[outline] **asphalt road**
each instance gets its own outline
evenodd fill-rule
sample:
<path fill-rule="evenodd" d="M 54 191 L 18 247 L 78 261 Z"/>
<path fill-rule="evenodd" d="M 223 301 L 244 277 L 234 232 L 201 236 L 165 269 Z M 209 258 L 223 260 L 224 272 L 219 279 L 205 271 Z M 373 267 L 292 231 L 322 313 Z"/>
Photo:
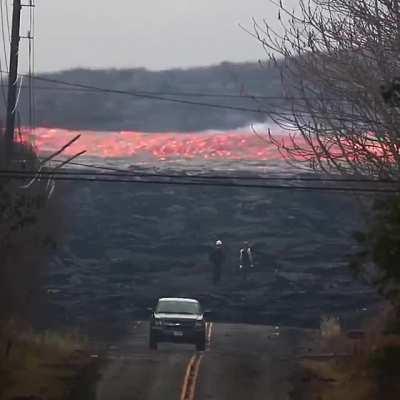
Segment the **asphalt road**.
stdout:
<path fill-rule="evenodd" d="M 97 400 L 254 400 L 288 400 L 291 388 L 290 380 L 294 365 L 293 360 L 301 340 L 301 330 L 254 325 L 208 324 L 209 343 L 205 352 L 196 352 L 194 346 L 178 344 L 160 344 L 157 351 L 148 350 L 148 324 L 137 322 L 132 328 L 132 332 L 126 341 L 110 348 L 108 356 L 110 361 L 104 369 L 97 387 Z"/>

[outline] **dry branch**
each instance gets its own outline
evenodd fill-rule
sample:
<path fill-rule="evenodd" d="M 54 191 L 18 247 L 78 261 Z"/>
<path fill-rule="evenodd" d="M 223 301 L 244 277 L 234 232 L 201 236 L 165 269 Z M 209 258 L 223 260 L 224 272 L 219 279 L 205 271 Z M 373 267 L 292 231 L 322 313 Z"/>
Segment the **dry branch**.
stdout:
<path fill-rule="evenodd" d="M 327 173 L 355 174 L 386 178 L 398 178 L 400 163 L 400 106 L 389 105 L 382 94 L 382 89 L 391 85 L 400 75 L 400 9 L 398 0 L 329 0 L 300 0 L 299 12 L 295 13 L 281 3 L 272 2 L 276 7 L 281 25 L 281 31 L 274 30 L 266 21 L 259 22 L 254 19 L 251 33 L 263 46 L 271 62 L 280 69 L 282 83 L 287 109 L 276 110 L 269 116 L 283 128 L 295 128 L 299 137 L 291 136 L 291 145 L 282 145 L 278 138 L 269 137 L 271 142 L 283 153 L 288 161 L 300 162 Z"/>

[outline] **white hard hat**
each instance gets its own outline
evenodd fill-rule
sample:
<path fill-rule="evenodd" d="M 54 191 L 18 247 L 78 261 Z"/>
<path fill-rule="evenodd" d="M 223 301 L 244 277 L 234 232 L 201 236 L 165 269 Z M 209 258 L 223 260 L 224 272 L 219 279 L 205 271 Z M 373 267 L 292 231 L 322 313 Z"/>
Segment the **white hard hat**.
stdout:
<path fill-rule="evenodd" d="M 223 244 L 221 240 L 217 240 L 216 242 L 216 246 L 222 246 Z"/>

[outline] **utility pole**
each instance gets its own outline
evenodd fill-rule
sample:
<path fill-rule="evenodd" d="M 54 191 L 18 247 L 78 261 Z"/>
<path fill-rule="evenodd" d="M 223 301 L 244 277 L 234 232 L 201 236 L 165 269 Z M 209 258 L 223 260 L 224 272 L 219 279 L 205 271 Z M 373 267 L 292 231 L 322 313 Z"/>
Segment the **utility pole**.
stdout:
<path fill-rule="evenodd" d="M 13 157 L 14 145 L 15 117 L 16 112 L 18 68 L 19 45 L 20 39 L 21 1 L 22 0 L 13 0 L 13 6 L 12 29 L 10 51 L 10 59 L 8 83 L 8 94 L 7 113 L 5 139 L 5 152 L 6 164 L 8 166 Z"/>

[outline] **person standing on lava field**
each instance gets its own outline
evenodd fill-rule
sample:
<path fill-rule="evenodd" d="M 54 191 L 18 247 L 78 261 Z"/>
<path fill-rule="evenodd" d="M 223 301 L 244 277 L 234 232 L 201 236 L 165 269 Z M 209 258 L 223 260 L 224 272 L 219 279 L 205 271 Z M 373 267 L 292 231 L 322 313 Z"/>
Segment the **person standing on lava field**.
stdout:
<path fill-rule="evenodd" d="M 252 251 L 247 241 L 243 242 L 243 246 L 240 250 L 239 266 L 239 270 L 242 275 L 243 280 L 246 280 L 248 275 L 249 270 L 254 268 L 254 263 Z"/>
<path fill-rule="evenodd" d="M 217 240 L 215 244 L 215 247 L 210 254 L 210 255 L 209 259 L 213 266 L 213 274 L 212 276 L 214 285 L 218 284 L 221 280 L 222 272 L 223 265 L 225 261 L 225 250 L 223 246 L 223 244 L 221 240 Z"/>

